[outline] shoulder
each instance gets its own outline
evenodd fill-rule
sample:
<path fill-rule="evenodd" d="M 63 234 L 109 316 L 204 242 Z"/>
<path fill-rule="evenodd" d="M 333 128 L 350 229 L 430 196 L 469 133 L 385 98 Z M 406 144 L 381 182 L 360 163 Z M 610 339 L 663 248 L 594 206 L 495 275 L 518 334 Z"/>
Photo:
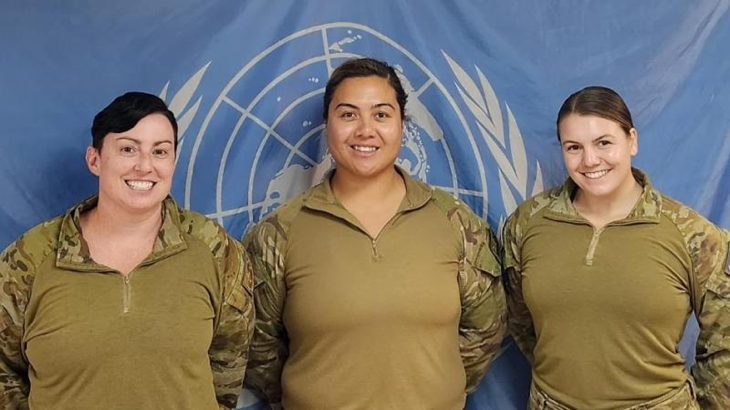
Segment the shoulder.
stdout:
<path fill-rule="evenodd" d="M 59 216 L 37 225 L 26 232 L 3 251 L 0 257 L 0 263 L 2 263 L 4 268 L 16 268 L 24 271 L 36 266 L 41 263 L 58 248 L 59 239 L 62 222 L 64 216 Z"/>
<path fill-rule="evenodd" d="M 493 272 L 496 276 L 499 271 L 499 245 L 495 235 L 485 220 L 476 215 L 465 203 L 452 195 L 440 189 L 433 189 L 432 199 L 435 204 L 444 214 L 451 223 L 457 235 L 462 241 L 463 252 L 467 260 L 481 269 L 486 271 Z"/>
<path fill-rule="evenodd" d="M 260 244 L 271 243 L 280 243 L 285 242 L 288 238 L 288 232 L 291 225 L 301 211 L 307 198 L 311 195 L 313 188 L 306 190 L 279 207 L 261 220 L 247 232 L 243 240 L 244 248 L 247 248 L 255 242 Z"/>
<path fill-rule="evenodd" d="M 446 218 L 453 222 L 453 221 L 458 222 L 462 225 L 475 225 L 484 226 L 486 225 L 485 221 L 477 216 L 466 204 L 449 193 L 440 189 L 434 188 L 432 190 L 432 200 L 436 207 L 442 211 Z"/>
<path fill-rule="evenodd" d="M 229 246 L 235 245 L 235 241 L 218 222 L 203 215 L 197 212 L 178 208 L 180 223 L 180 227 L 182 234 L 186 236 L 202 243 L 209 249 L 214 256 L 218 256 L 226 252 Z"/>
<path fill-rule="evenodd" d="M 547 209 L 549 205 L 558 199 L 563 193 L 563 187 L 558 187 L 546 190 L 526 200 L 516 208 L 516 210 L 509 216 L 505 225 L 505 230 L 514 230 L 520 228 L 524 228 Z"/>
<path fill-rule="evenodd" d="M 672 223 L 686 240 L 696 236 L 711 238 L 718 241 L 723 241 L 723 233 L 719 228 L 696 211 L 676 200 L 664 194 L 660 194 L 661 202 L 661 216 Z"/>
<path fill-rule="evenodd" d="M 433 189 L 432 200 L 435 205 L 441 211 L 457 232 L 459 236 L 475 237 L 475 239 L 481 239 L 482 236 L 487 235 L 488 237 L 483 239 L 488 242 L 491 241 L 493 234 L 486 221 L 475 214 L 469 206 L 449 193 L 439 189 Z"/>
<path fill-rule="evenodd" d="M 705 281 L 710 274 L 716 269 L 718 265 L 723 263 L 727 253 L 727 238 L 723 231 L 696 211 L 676 200 L 661 193 L 661 215 L 664 220 L 674 225 L 683 242 L 692 261 L 693 269 L 701 282 Z"/>
<path fill-rule="evenodd" d="M 23 300 L 27 300 L 39 266 L 49 257 L 53 257 L 58 247 L 59 236 L 63 217 L 61 216 L 42 223 L 29 230 L 5 249 L 0 255 L 0 286 L 3 291 L 3 297 L 0 297 L 0 305 L 5 305 L 9 300 L 13 300 L 21 306 Z"/>

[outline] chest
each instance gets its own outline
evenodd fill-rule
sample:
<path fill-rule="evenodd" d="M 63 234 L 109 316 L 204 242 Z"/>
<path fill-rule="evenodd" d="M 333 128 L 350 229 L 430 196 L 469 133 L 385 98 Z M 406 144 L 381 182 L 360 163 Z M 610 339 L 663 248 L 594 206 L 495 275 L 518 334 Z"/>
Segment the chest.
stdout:
<path fill-rule="evenodd" d="M 387 225 L 375 240 L 352 225 L 339 219 L 319 214 L 309 214 L 299 219 L 290 231 L 290 245 L 286 257 L 286 272 L 287 300 L 284 315 L 287 328 L 292 337 L 314 333 L 354 331 L 363 326 L 371 329 L 391 325 L 434 327 L 457 326 L 460 310 L 460 299 L 457 279 L 460 243 L 445 218 L 428 210 L 399 215 Z"/>
<path fill-rule="evenodd" d="M 126 368 L 155 362 L 163 357 L 182 363 L 207 359 L 207 351 L 212 338 L 219 288 L 212 265 L 201 258 L 189 257 L 184 252 L 149 265 L 138 267 L 125 277 L 117 273 L 75 272 L 57 269 L 52 260 L 44 265 L 36 278 L 26 314 L 26 328 L 23 340 L 27 357 L 37 374 L 62 374 L 71 375 L 86 371 L 117 366 Z"/>
<path fill-rule="evenodd" d="M 528 230 L 522 245 L 523 293 L 537 326 L 554 317 L 567 322 L 574 319 L 579 326 L 581 321 L 612 320 L 621 322 L 629 320 L 651 327 L 664 325 L 674 327 L 685 319 L 689 304 L 691 262 L 679 236 L 655 224 L 641 224 L 625 226 L 608 226 L 596 232 L 591 226 L 566 224 L 551 224 Z"/>

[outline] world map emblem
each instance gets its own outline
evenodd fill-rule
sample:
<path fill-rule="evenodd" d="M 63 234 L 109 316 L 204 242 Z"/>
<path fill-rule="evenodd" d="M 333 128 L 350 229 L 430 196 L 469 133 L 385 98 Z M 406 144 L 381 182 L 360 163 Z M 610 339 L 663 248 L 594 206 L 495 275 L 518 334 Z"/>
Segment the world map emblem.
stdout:
<path fill-rule="evenodd" d="M 486 218 L 489 202 L 487 175 L 483 151 L 488 151 L 499 166 L 500 191 L 505 211 L 511 212 L 520 201 L 543 188 L 539 163 L 528 190 L 527 159 L 517 123 L 508 106 L 500 103 L 487 79 L 479 69 L 470 74 L 445 52 L 440 53 L 452 70 L 445 83 L 408 49 L 387 36 L 365 25 L 343 22 L 313 26 L 287 35 L 250 59 L 217 95 L 196 133 L 187 127 L 197 113 L 200 99 L 190 108 L 191 97 L 200 84 L 207 65 L 195 74 L 173 98 L 167 98 L 168 86 L 162 93 L 181 124 L 179 150 L 189 150 L 186 163 L 178 163 L 177 173 L 184 175 L 184 207 L 197 210 L 219 221 L 236 237 L 242 237 L 248 227 L 303 190 L 319 182 L 334 165 L 327 149 L 322 107 L 325 85 L 334 68 L 348 59 L 367 56 L 383 60 L 394 66 L 408 95 L 401 153 L 396 163 L 413 176 L 460 198 L 478 214 Z M 454 84 L 457 90 L 456 96 L 449 90 Z"/>

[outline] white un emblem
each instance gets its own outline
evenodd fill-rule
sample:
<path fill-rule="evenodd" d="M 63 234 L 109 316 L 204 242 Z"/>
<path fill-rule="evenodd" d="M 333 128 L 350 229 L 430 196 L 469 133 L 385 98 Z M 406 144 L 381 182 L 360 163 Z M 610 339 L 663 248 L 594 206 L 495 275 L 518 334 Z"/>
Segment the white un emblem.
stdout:
<path fill-rule="evenodd" d="M 366 26 L 352 23 L 328 23 L 296 32 L 276 42 L 246 63 L 221 91 L 203 121 L 197 135 L 188 135 L 184 144 L 192 144 L 188 164 L 178 163 L 178 172 L 185 172 L 184 205 L 201 211 L 218 220 L 235 236 L 241 237 L 249 226 L 301 191 L 320 181 L 333 162 L 326 148 L 322 110 L 324 87 L 333 69 L 347 59 L 369 56 L 384 60 L 397 68 L 409 97 L 406 112 L 409 118 L 403 137 L 403 147 L 398 163 L 413 176 L 457 195 L 474 209 L 476 213 L 486 217 L 487 205 L 487 177 L 480 150 L 487 146 L 491 150 L 505 147 L 504 131 L 488 134 L 490 121 L 502 124 L 502 115 L 497 101 L 496 113 L 487 91 L 494 94 L 485 78 L 481 83 L 483 93 L 460 67 L 444 52 L 442 62 L 452 69 L 461 96 L 454 99 L 442 82 L 418 59 L 404 47 L 386 36 Z M 520 175 L 513 170 L 522 167 L 502 154 L 500 180 L 518 187 Z M 469 122 L 483 130 L 478 144 Z M 469 108 L 465 117 L 459 103 Z M 475 117 L 481 106 L 485 115 Z M 515 191 L 525 196 L 525 189 Z M 468 97 L 474 107 L 466 105 Z"/>

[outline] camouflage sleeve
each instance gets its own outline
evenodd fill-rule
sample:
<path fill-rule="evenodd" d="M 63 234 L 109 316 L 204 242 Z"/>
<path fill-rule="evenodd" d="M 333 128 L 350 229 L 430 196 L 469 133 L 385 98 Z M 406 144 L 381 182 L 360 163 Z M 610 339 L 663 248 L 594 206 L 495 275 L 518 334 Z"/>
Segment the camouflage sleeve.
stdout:
<path fill-rule="evenodd" d="M 521 236 L 517 213 L 514 213 L 505 224 L 503 234 L 503 278 L 508 310 L 508 327 L 510 334 L 527 359 L 532 363 L 534 348 L 536 344 L 536 335 L 531 315 L 523 297 L 521 268 L 520 249 L 517 238 Z"/>
<path fill-rule="evenodd" d="M 286 291 L 284 280 L 284 249 L 286 242 L 286 233 L 279 223 L 276 213 L 250 231 L 244 239 L 244 245 L 253 263 L 255 285 L 254 290 L 256 314 L 256 322 L 246 378 L 246 385 L 251 388 L 272 408 L 279 408 L 281 400 L 281 377 L 283 365 L 288 355 L 288 341 L 282 318 Z"/>
<path fill-rule="evenodd" d="M 211 365 L 216 396 L 220 409 L 236 409 L 238 396 L 242 391 L 243 380 L 247 362 L 249 345 L 253 334 L 254 312 L 252 292 L 253 282 L 251 264 L 241 245 L 225 233 L 222 228 L 216 226 L 215 238 L 210 244 L 220 274 L 222 290 L 223 302 L 219 308 L 214 335 L 208 352 Z"/>
<path fill-rule="evenodd" d="M 0 284 L 3 288 L 0 297 L 0 409 L 7 410 L 28 409 L 28 396 L 30 387 L 28 377 L 28 364 L 25 360 L 22 351 L 21 342 L 24 324 L 24 313 L 29 297 L 30 285 L 34 276 L 35 266 L 33 259 L 28 253 L 24 252 L 23 242 L 22 238 L 0 254 Z"/>
<path fill-rule="evenodd" d="M 700 326 L 700 333 L 697 344 L 696 363 L 692 370 L 698 389 L 698 398 L 701 408 L 707 410 L 730 410 L 730 257 L 729 253 L 730 233 L 718 231 L 713 227 L 704 229 L 703 232 L 695 232 L 690 247 L 695 275 L 700 283 L 706 278 L 700 312 L 696 312 Z"/>
<path fill-rule="evenodd" d="M 457 212 L 450 217 L 459 219 L 464 254 L 458 277 L 461 297 L 461 316 L 459 324 L 460 351 L 466 374 L 466 392 L 470 393 L 474 391 L 485 374 L 489 365 L 497 355 L 506 329 L 506 311 L 504 291 L 499 278 L 501 272 L 497 239 L 487 225 L 470 212 Z"/>

